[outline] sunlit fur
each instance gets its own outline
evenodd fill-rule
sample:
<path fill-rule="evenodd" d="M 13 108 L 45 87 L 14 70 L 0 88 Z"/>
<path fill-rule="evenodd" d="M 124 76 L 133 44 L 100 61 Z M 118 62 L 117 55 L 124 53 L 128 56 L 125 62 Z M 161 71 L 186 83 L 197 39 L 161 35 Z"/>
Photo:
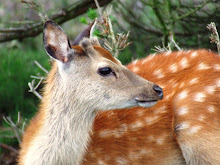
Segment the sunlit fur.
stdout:
<path fill-rule="evenodd" d="M 155 84 L 140 77 L 130 71 L 111 55 L 108 51 L 97 45 L 92 45 L 93 41 L 87 38 L 83 38 L 79 46 L 75 46 L 71 48 L 68 47 L 68 42 L 59 42 L 67 39 L 65 34 L 54 22 L 48 25 L 50 28 L 45 30 L 44 37 L 44 43 L 47 53 L 51 56 L 56 59 L 48 76 L 43 94 L 43 98 L 38 112 L 26 130 L 22 142 L 18 163 L 20 165 L 45 165 L 76 165 L 80 164 L 84 156 L 90 140 L 90 134 L 92 130 L 93 121 L 98 110 L 110 110 L 118 108 L 125 108 L 139 106 L 135 98 L 140 95 L 144 95 L 146 100 L 160 100 L 158 95 L 153 88 Z M 111 67 L 114 73 L 108 76 L 101 76 L 98 72 L 99 67 Z M 55 38 L 49 38 L 55 36 Z"/>
<path fill-rule="evenodd" d="M 167 52 L 154 55 L 148 57 L 131 63 L 127 67 L 139 75 L 147 79 L 156 83 L 163 88 L 164 94 L 164 99 L 151 108 L 141 108 L 141 107 L 112 111 L 100 112 L 95 121 L 93 131 L 92 139 L 84 159 L 83 165 L 95 165 L 99 164 L 110 165 L 201 165 L 215 165 L 220 164 L 220 83 L 220 55 L 206 50 L 193 50 L 191 51 Z M 206 66 L 201 68 L 201 63 Z"/>

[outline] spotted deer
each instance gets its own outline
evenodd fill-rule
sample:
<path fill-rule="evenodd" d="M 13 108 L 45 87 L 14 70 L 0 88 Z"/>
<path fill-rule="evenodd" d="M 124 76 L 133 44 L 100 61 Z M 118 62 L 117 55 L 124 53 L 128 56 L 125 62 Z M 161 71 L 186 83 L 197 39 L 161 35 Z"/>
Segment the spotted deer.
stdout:
<path fill-rule="evenodd" d="M 24 135 L 19 158 L 19 165 L 78 165 L 82 162 L 90 141 L 90 134 L 92 134 L 92 127 L 96 113 L 100 110 L 109 110 L 126 108 L 138 106 L 141 107 L 149 107 L 155 105 L 157 101 L 162 99 L 163 95 L 162 89 L 157 85 L 135 74 L 125 67 L 106 50 L 99 45 L 98 40 L 88 38 L 95 24 L 94 22 L 79 35 L 74 42 L 74 46 L 70 46 L 67 36 L 58 25 L 51 21 L 45 22 L 43 38 L 45 50 L 55 61 L 47 79 L 46 85 L 43 94 L 43 98 L 38 113 L 32 120 Z"/>
<path fill-rule="evenodd" d="M 107 51 L 100 46 L 97 40 L 85 38 L 89 36 L 91 26 L 81 33 L 71 48 L 66 36 L 59 26 L 51 22 L 46 22 L 44 32 L 44 43 L 47 53 L 56 59 L 47 80 L 39 112 L 31 122 L 24 135 L 19 158 L 19 165 L 27 164 L 92 165 L 216 165 L 220 164 L 220 81 L 220 58 L 217 54 L 203 49 L 199 50 L 172 52 L 166 52 L 155 55 L 151 55 L 146 58 L 132 62 L 126 68 Z"/>

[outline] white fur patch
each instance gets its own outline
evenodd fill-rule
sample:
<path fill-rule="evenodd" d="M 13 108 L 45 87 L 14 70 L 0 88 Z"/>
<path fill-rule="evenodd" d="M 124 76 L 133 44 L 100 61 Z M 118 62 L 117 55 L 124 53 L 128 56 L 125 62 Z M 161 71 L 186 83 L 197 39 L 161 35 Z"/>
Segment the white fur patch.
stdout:
<path fill-rule="evenodd" d="M 197 56 L 198 55 L 197 51 L 196 51 L 192 53 L 191 56 L 193 58 Z"/>
<path fill-rule="evenodd" d="M 160 145 L 162 145 L 164 143 L 165 139 L 166 138 L 163 137 L 156 139 L 156 143 Z"/>
<path fill-rule="evenodd" d="M 198 118 L 199 121 L 204 121 L 205 117 L 204 115 L 200 115 Z"/>
<path fill-rule="evenodd" d="M 183 122 L 179 124 L 177 124 L 176 129 L 177 130 L 183 130 L 188 129 L 190 125 L 189 124 L 188 122 Z"/>
<path fill-rule="evenodd" d="M 134 123 L 129 125 L 129 127 L 131 130 L 135 130 L 143 127 L 144 126 L 143 122 L 139 121 L 138 121 Z"/>
<path fill-rule="evenodd" d="M 156 122 L 158 118 L 158 116 L 154 116 L 150 117 L 146 117 L 145 120 L 148 125 L 150 125 Z"/>
<path fill-rule="evenodd" d="M 197 68 L 199 70 L 205 70 L 210 69 L 210 66 L 209 66 L 203 62 L 199 64 Z"/>
<path fill-rule="evenodd" d="M 97 162 L 97 165 L 107 165 L 104 161 L 99 159 Z"/>
<path fill-rule="evenodd" d="M 217 64 L 213 65 L 214 70 L 219 71 L 220 71 L 220 64 Z"/>
<path fill-rule="evenodd" d="M 128 163 L 128 162 L 125 158 L 121 157 L 117 157 L 116 159 L 115 157 L 115 163 L 116 161 L 117 165 L 127 165 Z"/>
<path fill-rule="evenodd" d="M 137 72 L 141 69 L 139 67 L 135 67 L 131 69 L 133 70 L 132 71 L 136 73 Z"/>
<path fill-rule="evenodd" d="M 209 86 L 205 87 L 205 91 L 209 94 L 214 94 L 214 93 L 216 90 L 216 86 L 212 85 L 214 86 Z"/>
<path fill-rule="evenodd" d="M 170 69 L 171 73 L 174 73 L 178 71 L 178 67 L 177 64 L 173 63 L 175 64 L 173 64 L 169 66 L 169 71 Z"/>
<path fill-rule="evenodd" d="M 158 79 L 160 79 L 164 77 L 165 77 L 165 76 L 162 71 L 161 69 L 158 69 L 156 70 L 152 73 L 156 76 L 157 76 Z"/>
<path fill-rule="evenodd" d="M 188 67 L 189 66 L 189 62 L 185 56 L 180 62 L 180 65 L 183 69 Z"/>
<path fill-rule="evenodd" d="M 178 94 L 177 99 L 180 100 L 185 99 L 188 95 L 188 91 L 186 90 L 184 90 Z"/>
<path fill-rule="evenodd" d="M 178 114 L 180 115 L 184 115 L 188 113 L 189 109 L 189 108 L 185 106 L 178 109 Z"/>
<path fill-rule="evenodd" d="M 194 101 L 200 102 L 204 102 L 206 97 L 206 95 L 204 93 L 200 92 L 198 93 L 196 93 L 194 97 Z"/>
<path fill-rule="evenodd" d="M 200 78 L 197 77 L 192 79 L 191 79 L 189 83 L 189 84 L 193 85 L 192 84 L 198 83 L 198 79 Z"/>
<path fill-rule="evenodd" d="M 194 126 L 190 127 L 190 128 L 187 132 L 190 134 L 194 134 L 198 132 L 200 129 L 201 131 L 202 126 Z"/>
<path fill-rule="evenodd" d="M 208 106 L 208 111 L 212 113 L 215 112 L 215 107 L 213 105 L 209 105 L 211 106 Z"/>
<path fill-rule="evenodd" d="M 220 79 L 217 79 L 216 81 L 216 85 L 219 89 L 220 85 Z"/>

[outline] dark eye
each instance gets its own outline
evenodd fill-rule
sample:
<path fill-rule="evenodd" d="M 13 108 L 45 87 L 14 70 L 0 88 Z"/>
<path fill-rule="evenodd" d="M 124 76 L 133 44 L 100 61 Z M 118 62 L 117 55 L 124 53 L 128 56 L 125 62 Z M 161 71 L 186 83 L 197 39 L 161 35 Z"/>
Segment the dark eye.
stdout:
<path fill-rule="evenodd" d="M 112 69 L 108 67 L 106 67 L 98 69 L 98 73 L 102 76 L 106 76 L 112 73 L 113 73 Z"/>

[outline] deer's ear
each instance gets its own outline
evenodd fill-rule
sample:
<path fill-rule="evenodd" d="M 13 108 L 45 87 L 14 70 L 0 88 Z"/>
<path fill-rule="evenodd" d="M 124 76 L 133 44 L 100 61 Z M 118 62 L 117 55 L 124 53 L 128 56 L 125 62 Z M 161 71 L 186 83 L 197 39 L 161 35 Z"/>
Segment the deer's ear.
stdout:
<path fill-rule="evenodd" d="M 79 44 L 82 40 L 84 38 L 90 38 L 92 43 L 92 45 L 100 45 L 98 40 L 97 38 L 93 38 L 92 35 L 94 31 L 94 29 L 96 25 L 97 20 L 95 19 L 89 26 L 80 33 L 72 43 L 73 46 L 79 45 Z"/>
<path fill-rule="evenodd" d="M 55 59 L 56 59 L 64 63 L 69 61 L 69 59 L 68 55 L 71 48 L 66 34 L 64 32 L 61 27 L 54 22 L 52 21 L 47 21 L 44 26 L 43 37 L 43 41 L 45 49 L 48 54 L 49 55 Z"/>

